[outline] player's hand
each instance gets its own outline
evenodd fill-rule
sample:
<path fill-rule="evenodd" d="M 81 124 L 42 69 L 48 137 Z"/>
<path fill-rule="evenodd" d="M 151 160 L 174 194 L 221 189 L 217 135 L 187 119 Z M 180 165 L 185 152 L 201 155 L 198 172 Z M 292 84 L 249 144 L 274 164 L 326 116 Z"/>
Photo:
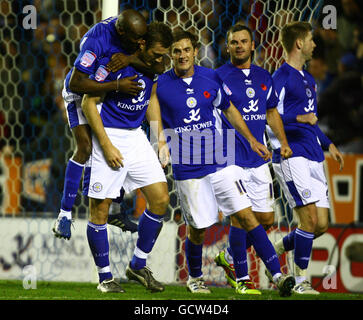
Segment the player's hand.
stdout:
<path fill-rule="evenodd" d="M 112 55 L 111 59 L 106 66 L 109 71 L 114 72 L 126 67 L 130 64 L 132 60 L 132 56 L 129 56 L 122 53 L 116 53 Z"/>
<path fill-rule="evenodd" d="M 306 114 L 301 115 L 297 115 L 296 118 L 297 122 L 302 123 L 306 123 L 311 125 L 315 125 L 317 123 L 318 119 L 315 113 L 311 112 Z"/>
<path fill-rule="evenodd" d="M 331 155 L 334 160 L 338 161 L 339 165 L 339 170 L 341 171 L 344 167 L 344 161 L 343 156 L 337 148 L 332 142 L 329 146 L 329 151 Z"/>
<path fill-rule="evenodd" d="M 170 160 L 170 155 L 169 148 L 167 144 L 168 143 L 163 142 L 159 142 L 159 147 L 158 145 L 159 151 L 159 160 L 162 166 L 162 168 L 164 168 L 169 164 Z"/>
<path fill-rule="evenodd" d="M 117 80 L 118 81 L 117 88 L 118 86 L 118 91 L 123 93 L 135 96 L 137 96 L 143 89 L 139 84 L 137 81 L 133 81 L 137 78 L 137 75 L 134 75 L 134 76 L 122 78 Z"/>
<path fill-rule="evenodd" d="M 293 153 L 290 147 L 286 144 L 282 144 L 280 149 L 280 153 L 281 157 L 284 157 L 282 158 L 287 159 L 291 157 Z"/>
<path fill-rule="evenodd" d="M 251 142 L 250 140 L 250 145 L 253 151 L 255 152 L 266 161 L 272 158 L 271 152 L 269 151 L 265 145 L 260 143 L 256 140 L 252 140 Z"/>
<path fill-rule="evenodd" d="M 105 158 L 106 161 L 109 166 L 114 169 L 117 169 L 124 166 L 123 163 L 123 159 L 124 159 L 121 153 L 115 146 L 110 143 L 102 147 Z"/>

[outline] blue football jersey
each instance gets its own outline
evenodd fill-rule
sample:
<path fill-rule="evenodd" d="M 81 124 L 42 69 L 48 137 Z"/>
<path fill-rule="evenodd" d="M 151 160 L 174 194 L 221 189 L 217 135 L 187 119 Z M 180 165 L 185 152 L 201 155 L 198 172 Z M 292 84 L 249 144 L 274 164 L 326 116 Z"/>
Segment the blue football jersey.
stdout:
<path fill-rule="evenodd" d="M 149 104 L 152 88 L 154 81 L 143 74 L 137 71 L 131 66 L 129 66 L 114 73 L 107 70 L 106 66 L 112 55 L 110 51 L 110 55 L 97 60 L 95 67 L 95 73 L 90 76 L 90 79 L 95 80 L 99 82 L 116 80 L 136 75 L 139 76 L 135 79 L 143 89 L 137 96 L 133 96 L 114 91 L 108 92 L 98 107 L 104 127 L 129 129 L 132 128 L 138 128 L 144 119 L 147 108 Z"/>
<path fill-rule="evenodd" d="M 94 25 L 82 38 L 80 44 L 80 51 L 74 63 L 74 67 L 82 72 L 90 75 L 94 75 L 99 65 L 98 60 L 106 56 L 110 56 L 110 53 L 123 52 L 121 53 L 128 54 L 121 46 L 120 37 L 117 32 L 115 25 L 118 17 L 110 17 Z M 73 67 L 66 76 L 65 81 L 65 86 L 67 91 L 70 92 L 69 87 L 69 82 L 73 69 Z"/>
<path fill-rule="evenodd" d="M 273 108 L 277 107 L 278 99 L 271 76 L 268 71 L 251 63 L 250 69 L 240 69 L 229 62 L 216 70 L 217 74 L 223 82 L 229 89 L 230 99 L 237 109 L 238 109 L 251 132 L 258 141 L 263 144 L 265 143 L 264 135 L 266 124 L 266 113 L 267 109 Z M 235 150 L 235 163 L 242 167 L 258 167 L 266 162 L 255 152 L 251 148 L 249 143 L 240 133 L 236 131 Z M 228 121 L 224 115 L 221 114 L 224 137 L 226 136 L 226 129 L 233 129 L 233 127 Z"/>
<path fill-rule="evenodd" d="M 312 75 L 305 70 L 299 71 L 292 67 L 286 63 L 283 64 L 272 76 L 279 99 L 278 110 L 281 116 L 289 145 L 293 152 L 292 158 L 301 156 L 311 160 L 320 162 L 324 160 L 324 154 L 318 139 L 316 128 L 310 124 L 300 123 L 296 122 L 296 116 L 306 114 L 312 112 L 317 113 L 316 83 Z M 272 147 L 277 150 L 280 145 L 275 137 L 269 129 L 268 131 Z"/>
<path fill-rule="evenodd" d="M 222 139 L 216 126 L 216 108 L 225 109 L 230 106 L 230 100 L 222 88 L 221 84 L 214 70 L 194 65 L 194 72 L 190 83 L 188 84 L 185 79 L 178 77 L 172 69 L 159 76 L 157 88 L 157 95 L 160 105 L 164 129 L 170 150 L 174 177 L 178 180 L 183 180 L 201 177 L 214 172 L 219 168 L 225 167 L 227 163 L 223 157 L 224 152 Z"/>

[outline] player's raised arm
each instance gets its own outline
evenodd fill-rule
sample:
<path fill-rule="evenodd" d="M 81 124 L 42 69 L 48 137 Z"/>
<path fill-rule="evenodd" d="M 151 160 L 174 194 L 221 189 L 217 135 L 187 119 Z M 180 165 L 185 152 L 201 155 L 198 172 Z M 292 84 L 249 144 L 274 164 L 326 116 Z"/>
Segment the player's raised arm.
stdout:
<path fill-rule="evenodd" d="M 280 153 L 282 157 L 287 158 L 291 157 L 292 153 L 292 151 L 288 144 L 288 143 L 283 125 L 280 115 L 277 110 L 277 108 L 270 108 L 266 110 L 266 116 L 267 122 L 274 134 L 277 138 L 281 144 Z"/>
<path fill-rule="evenodd" d="M 149 122 L 151 130 L 155 130 L 155 125 L 157 128 L 157 132 L 152 133 L 157 137 L 159 154 L 159 159 L 163 167 L 164 167 L 168 164 L 170 157 L 169 151 L 164 134 L 162 121 L 161 117 L 160 106 L 157 96 L 156 92 L 157 86 L 157 82 L 153 86 L 149 104 L 146 114 L 147 121 Z"/>
<path fill-rule="evenodd" d="M 114 168 L 123 167 L 123 158 L 119 150 L 113 146 L 106 132 L 101 118 L 99 113 L 97 109 L 97 103 L 101 102 L 101 97 L 97 95 L 92 95 L 84 94 L 82 102 L 82 109 L 93 132 L 97 138 L 102 149 L 106 160 L 109 166 Z"/>
<path fill-rule="evenodd" d="M 252 134 L 245 122 L 241 114 L 233 104 L 231 101 L 229 108 L 222 110 L 227 119 L 236 130 L 247 139 L 250 144 L 253 151 L 255 152 L 265 160 L 271 159 L 271 154 L 265 145 L 259 143 L 256 139 Z"/>

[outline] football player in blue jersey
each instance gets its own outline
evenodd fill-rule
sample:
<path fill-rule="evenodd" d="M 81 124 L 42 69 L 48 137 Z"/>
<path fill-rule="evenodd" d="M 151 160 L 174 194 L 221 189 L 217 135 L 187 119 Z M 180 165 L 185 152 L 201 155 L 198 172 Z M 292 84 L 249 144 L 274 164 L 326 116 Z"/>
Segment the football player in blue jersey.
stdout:
<path fill-rule="evenodd" d="M 115 52 L 122 52 L 128 55 L 133 53 L 138 50 L 143 37 L 147 30 L 146 22 L 143 16 L 138 12 L 131 9 L 126 9 L 117 17 L 111 17 L 98 23 L 93 27 L 83 36 L 80 46 L 80 52 L 72 68 L 66 77 L 62 94 L 64 99 L 69 123 L 76 145 L 76 149 L 72 157 L 68 162 L 65 174 L 63 195 L 62 196 L 60 212 L 52 230 L 56 237 L 70 239 L 71 235 L 71 221 L 72 215 L 71 211 L 74 204 L 84 168 L 86 162 L 89 158 L 91 150 L 91 136 L 90 129 L 84 116 L 81 109 L 81 101 L 83 93 L 98 93 L 116 91 L 116 90 L 133 95 L 137 95 L 142 89 L 137 81 L 133 81 L 136 77 L 128 77 L 108 82 L 101 82 L 90 79 L 90 75 L 95 74 L 97 61 L 112 49 Z M 89 168 L 85 168 L 85 177 L 89 172 Z M 102 78 L 101 70 L 97 77 Z"/>
<path fill-rule="evenodd" d="M 227 50 L 230 55 L 230 61 L 216 70 L 218 75 L 231 91 L 230 99 L 242 115 L 247 125 L 252 133 L 260 143 L 264 144 L 265 138 L 264 134 L 267 122 L 281 143 L 280 153 L 283 158 L 289 158 L 292 152 L 288 144 L 281 119 L 277 109 L 278 100 L 270 73 L 262 68 L 252 64 L 252 59 L 254 44 L 252 32 L 248 27 L 241 24 L 236 24 L 227 31 Z M 252 210 L 257 219 L 266 230 L 273 224 L 274 220 L 273 203 L 274 205 L 273 184 L 268 162 L 260 157 L 251 149 L 247 140 L 236 131 L 235 150 L 235 164 L 245 169 L 243 184 L 252 203 Z M 215 262 L 225 270 L 227 280 L 234 288 L 236 285 L 231 247 L 216 256 Z M 243 258 L 243 278 L 252 290 L 254 286 L 249 280 L 246 252 Z M 224 132 L 233 127 L 221 112 L 222 124 Z M 247 237 L 247 249 L 251 244 Z"/>
<path fill-rule="evenodd" d="M 272 132 L 268 130 L 272 146 L 274 150 L 273 161 L 273 169 L 290 207 L 298 214 L 299 224 L 297 228 L 275 244 L 276 252 L 281 255 L 284 251 L 294 250 L 294 270 L 297 283 L 292 291 L 298 294 L 320 294 L 314 290 L 306 277 L 306 273 L 311 255 L 313 239 L 327 231 L 329 221 L 328 212 L 329 207 L 328 188 L 323 166 L 324 156 L 322 148 L 328 148 L 333 158 L 339 162 L 341 169 L 344 165 L 343 156 L 331 141 L 322 133 L 317 124 L 317 108 L 316 85 L 314 78 L 304 68 L 304 64 L 312 58 L 313 51 L 316 45 L 313 40 L 312 27 L 308 22 L 293 22 L 283 26 L 280 37 L 286 59 L 280 68 L 274 72 L 273 79 L 279 99 L 278 110 L 283 121 L 287 138 L 294 155 L 287 159 L 280 158 L 280 144 Z"/>
<path fill-rule="evenodd" d="M 240 252 L 246 251 L 245 242 L 248 234 L 256 250 L 272 274 L 282 296 L 289 296 L 295 283 L 293 276 L 282 275 L 276 253 L 263 227 L 258 222 L 251 209 L 251 203 L 244 189 L 242 168 L 222 157 L 228 147 L 221 139 L 215 111 L 219 109 L 239 133 L 246 138 L 252 150 L 265 160 L 269 159 L 270 155 L 266 146 L 257 141 L 246 125 L 240 113 L 230 101 L 226 84 L 222 84 L 214 70 L 195 65 L 195 58 L 198 52 L 196 37 L 189 32 L 176 31 L 171 49 L 173 68 L 160 76 L 153 89 L 149 105 L 156 109 L 160 107 L 164 131 L 163 139 L 167 139 L 170 150 L 172 169 L 184 219 L 187 225 L 187 234 L 185 249 L 189 273 L 187 288 L 190 292 L 207 294 L 212 293 L 203 280 L 202 265 L 202 249 L 206 228 L 218 222 L 218 212 L 220 208 L 224 215 L 230 216 L 232 227 L 229 236 L 229 241 L 236 267 L 237 283 L 236 292 L 240 294 L 262 294 L 257 290 L 250 289 L 243 279 L 239 265 Z M 234 143 L 234 128 L 232 136 Z"/>
<path fill-rule="evenodd" d="M 106 67 L 113 53 L 112 49 L 96 63 L 97 70 L 91 78 L 100 81 L 112 81 L 126 77 L 137 76 L 137 80 L 142 90 L 136 97 L 114 90 L 103 95 L 97 94 L 84 94 L 82 102 L 82 109 L 92 130 L 92 145 L 91 166 L 88 193 L 90 201 L 90 217 L 87 229 L 87 236 L 89 244 L 99 275 L 99 284 L 97 288 L 103 292 L 122 292 L 122 288 L 113 278 L 109 263 L 109 246 L 107 234 L 107 222 L 110 205 L 113 199 L 119 197 L 121 188 L 128 192 L 138 189 L 142 191 L 147 201 L 147 208 L 139 219 L 138 230 L 138 237 L 133 257 L 126 270 L 126 275 L 130 280 L 134 280 L 139 282 L 152 292 L 159 292 L 164 290 L 164 286 L 154 278 L 151 271 L 146 265 L 147 258 L 152 249 L 161 229 L 163 220 L 169 201 L 168 188 L 164 172 L 158 158 L 140 125 L 146 116 L 148 122 L 155 121 L 161 125 L 160 110 L 154 106 L 148 106 L 154 80 L 130 66 L 115 72 L 108 71 Z M 170 28 L 162 23 L 154 22 L 149 25 L 145 43 L 141 43 L 140 59 L 150 64 L 160 64 L 168 52 L 172 41 L 172 34 Z M 164 142 L 160 142 L 161 154 L 163 148 Z"/>

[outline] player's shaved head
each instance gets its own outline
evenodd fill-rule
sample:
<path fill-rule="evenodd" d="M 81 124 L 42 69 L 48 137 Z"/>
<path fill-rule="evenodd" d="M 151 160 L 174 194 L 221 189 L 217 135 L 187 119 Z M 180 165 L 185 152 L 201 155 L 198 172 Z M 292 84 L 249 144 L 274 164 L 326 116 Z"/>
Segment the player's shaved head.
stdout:
<path fill-rule="evenodd" d="M 142 37 L 146 34 L 147 30 L 147 24 L 145 19 L 143 15 L 137 11 L 133 9 L 126 9 L 120 13 L 117 20 L 115 25 L 117 30 L 121 37 L 121 42 L 124 47 L 131 53 L 132 53 L 138 49 L 138 41 L 142 39 Z"/>
<path fill-rule="evenodd" d="M 126 32 L 130 32 L 138 34 L 142 36 L 147 32 L 147 25 L 145 19 L 143 15 L 137 11 L 133 9 L 127 9 L 123 11 L 122 11 L 118 17 L 116 24 L 116 27 L 121 31 Z"/>

